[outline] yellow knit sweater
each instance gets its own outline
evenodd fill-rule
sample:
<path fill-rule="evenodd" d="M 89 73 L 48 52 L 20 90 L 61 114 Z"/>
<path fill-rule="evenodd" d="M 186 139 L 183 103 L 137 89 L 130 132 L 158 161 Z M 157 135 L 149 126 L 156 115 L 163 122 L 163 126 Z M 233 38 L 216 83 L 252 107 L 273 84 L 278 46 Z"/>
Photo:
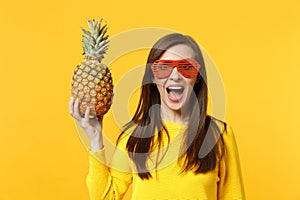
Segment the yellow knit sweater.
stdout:
<path fill-rule="evenodd" d="M 152 178 L 148 180 L 141 180 L 136 172 L 134 164 L 126 152 L 125 148 L 129 135 L 125 135 L 120 142 L 108 167 L 106 163 L 105 153 L 105 149 L 95 152 L 89 151 L 89 172 L 86 180 L 89 193 L 91 200 L 100 200 L 105 199 L 110 200 L 123 198 L 131 183 L 133 187 L 132 200 L 138 200 L 159 199 L 163 200 L 172 199 L 185 200 L 183 199 L 216 200 L 244 200 L 245 198 L 239 158 L 237 147 L 233 132 L 231 128 L 227 125 L 227 131 L 222 134 L 224 142 L 226 154 L 215 169 L 206 173 L 201 173 L 196 175 L 192 172 L 184 173 L 179 173 L 181 169 L 180 164 L 177 160 L 178 154 L 183 133 L 187 126 L 170 122 L 164 121 L 170 135 L 170 143 L 167 153 L 160 164 L 155 166 L 156 160 L 151 157 L 156 158 L 157 154 L 153 153 L 147 161 L 147 165 L 151 172 Z"/>

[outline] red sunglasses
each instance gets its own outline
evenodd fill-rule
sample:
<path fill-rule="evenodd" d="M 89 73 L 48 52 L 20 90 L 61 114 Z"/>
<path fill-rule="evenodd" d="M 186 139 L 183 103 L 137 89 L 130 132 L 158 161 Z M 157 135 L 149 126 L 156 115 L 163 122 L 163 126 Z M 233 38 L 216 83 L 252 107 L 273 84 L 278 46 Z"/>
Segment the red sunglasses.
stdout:
<path fill-rule="evenodd" d="M 192 59 L 184 59 L 180 60 L 156 60 L 151 66 L 151 67 L 154 77 L 161 79 L 169 77 L 175 67 L 177 67 L 178 72 L 186 78 L 193 78 L 197 77 L 197 75 L 200 69 L 200 65 L 196 60 Z"/>

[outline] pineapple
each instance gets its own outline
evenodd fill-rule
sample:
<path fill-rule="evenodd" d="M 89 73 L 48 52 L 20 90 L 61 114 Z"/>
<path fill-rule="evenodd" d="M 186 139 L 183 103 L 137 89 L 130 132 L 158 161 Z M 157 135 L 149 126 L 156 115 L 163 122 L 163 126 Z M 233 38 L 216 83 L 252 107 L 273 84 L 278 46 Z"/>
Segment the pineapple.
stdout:
<path fill-rule="evenodd" d="M 107 25 L 102 25 L 103 19 L 97 21 L 88 19 L 88 25 L 90 30 L 88 31 L 82 27 L 83 35 L 83 48 L 85 57 L 84 61 L 77 65 L 74 71 L 72 79 L 72 95 L 74 99 L 78 98 L 80 103 L 79 109 L 82 117 L 83 117 L 87 106 L 91 106 L 95 108 L 92 112 L 90 118 L 94 115 L 98 117 L 103 117 L 104 114 L 107 113 L 110 108 L 112 103 L 113 89 L 113 83 L 110 70 L 106 65 L 101 62 L 108 48 L 108 44 Z"/>

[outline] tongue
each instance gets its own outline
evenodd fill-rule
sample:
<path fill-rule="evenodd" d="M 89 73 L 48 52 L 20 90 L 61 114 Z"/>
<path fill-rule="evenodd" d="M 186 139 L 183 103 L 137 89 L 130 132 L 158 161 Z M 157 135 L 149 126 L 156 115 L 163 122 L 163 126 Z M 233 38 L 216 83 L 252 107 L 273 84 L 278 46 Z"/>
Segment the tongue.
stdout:
<path fill-rule="evenodd" d="M 168 96 L 171 101 L 176 102 L 180 101 L 180 100 L 182 96 L 182 94 L 178 92 L 176 92 L 172 90 L 168 93 Z"/>

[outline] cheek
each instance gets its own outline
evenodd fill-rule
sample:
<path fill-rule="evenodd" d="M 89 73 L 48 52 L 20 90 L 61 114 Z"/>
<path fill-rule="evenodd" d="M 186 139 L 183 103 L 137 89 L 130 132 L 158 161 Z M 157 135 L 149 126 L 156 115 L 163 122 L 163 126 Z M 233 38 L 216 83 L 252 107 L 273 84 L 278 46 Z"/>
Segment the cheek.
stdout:
<path fill-rule="evenodd" d="M 154 79 L 153 82 L 155 83 L 158 90 L 161 95 L 163 91 L 164 90 L 163 85 L 164 87 L 164 82 L 160 79 Z"/>
<path fill-rule="evenodd" d="M 164 87 L 161 85 L 157 85 L 158 90 L 161 96 L 164 92 Z"/>
<path fill-rule="evenodd" d="M 156 85 L 158 89 L 160 88 L 164 89 L 163 88 L 166 82 L 166 79 L 156 79 L 156 77 L 153 81 Z"/>
<path fill-rule="evenodd" d="M 196 82 L 196 78 L 194 79 L 192 79 L 186 80 L 186 82 L 188 86 L 187 95 L 190 96 L 193 91 L 194 86 Z"/>
<path fill-rule="evenodd" d="M 194 79 L 185 79 L 186 83 L 192 88 L 193 88 L 196 82 L 196 78 L 192 78 Z"/>

